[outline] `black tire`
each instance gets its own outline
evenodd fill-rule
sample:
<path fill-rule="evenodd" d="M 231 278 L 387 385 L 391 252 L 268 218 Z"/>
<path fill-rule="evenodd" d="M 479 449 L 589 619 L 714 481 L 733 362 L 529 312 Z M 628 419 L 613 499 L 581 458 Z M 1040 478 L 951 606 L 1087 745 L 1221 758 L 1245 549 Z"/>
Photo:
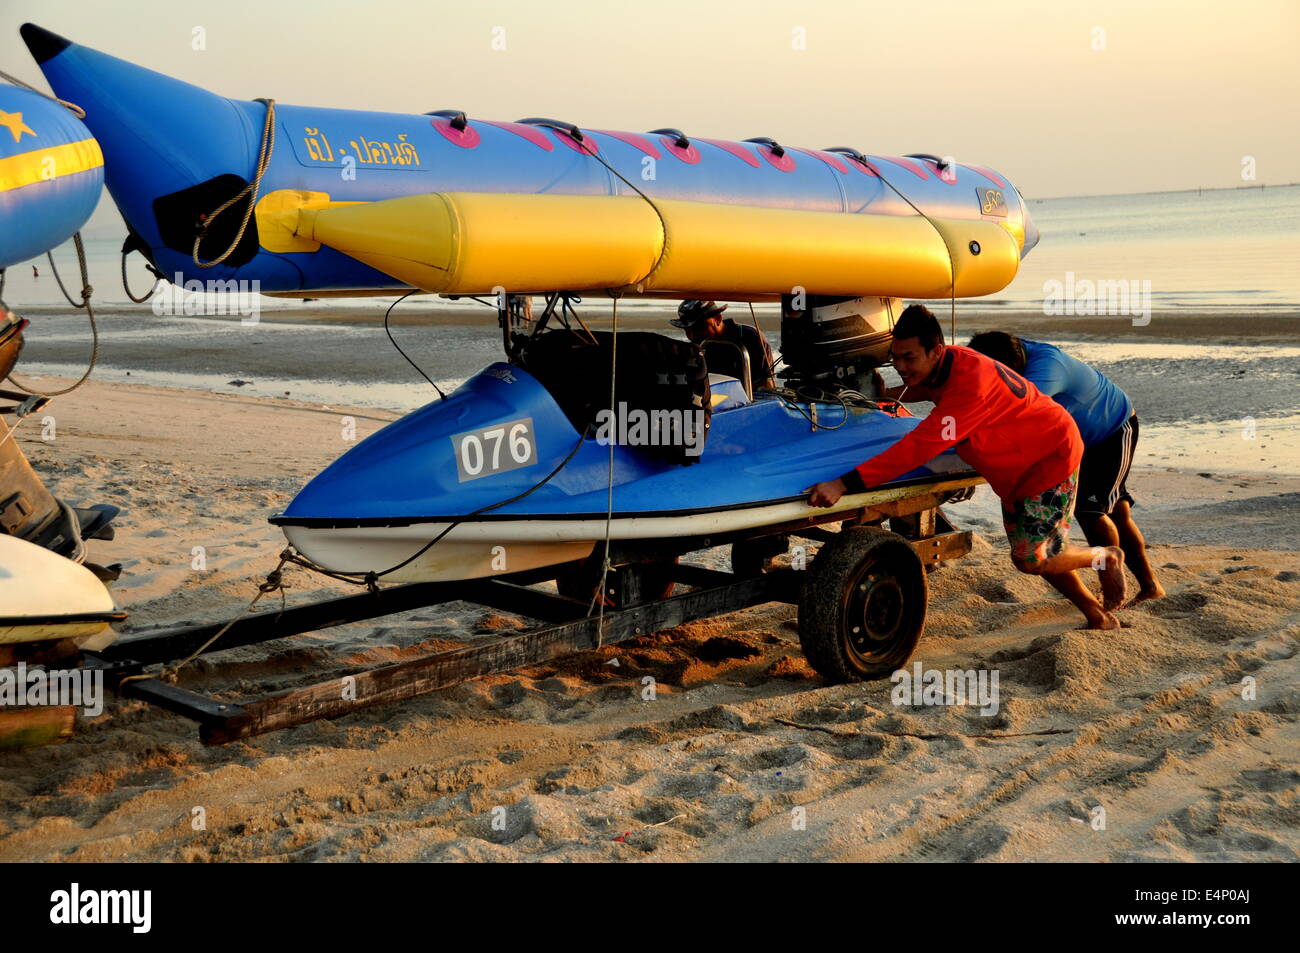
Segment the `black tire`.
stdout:
<path fill-rule="evenodd" d="M 844 530 L 818 551 L 803 587 L 798 612 L 800 642 L 809 664 L 823 677 L 836 682 L 881 678 L 903 666 L 912 654 L 923 631 L 928 601 L 928 585 L 920 558 L 902 536 L 876 527 L 855 527 Z"/>
<path fill-rule="evenodd" d="M 764 572 L 770 559 L 783 555 L 788 550 L 789 536 L 781 535 L 738 541 L 731 545 L 730 563 L 733 574 L 747 578 L 757 576 Z"/>

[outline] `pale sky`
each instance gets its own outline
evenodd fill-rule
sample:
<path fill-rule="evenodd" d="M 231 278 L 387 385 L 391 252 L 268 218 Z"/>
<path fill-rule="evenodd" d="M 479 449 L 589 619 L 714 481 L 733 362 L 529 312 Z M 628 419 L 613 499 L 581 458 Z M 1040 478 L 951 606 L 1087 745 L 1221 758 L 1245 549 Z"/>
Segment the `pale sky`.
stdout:
<path fill-rule="evenodd" d="M 1241 186 L 1243 157 L 1254 156 L 1258 184 L 1300 182 L 1300 0 L 983 0 L 894 0 L 890 3 L 804 0 L 648 0 L 626 3 L 583 0 L 452 2 L 309 0 L 112 0 L 6 0 L 0 20 L 0 68 L 47 89 L 16 30 L 27 19 L 78 42 L 236 98 L 272 97 L 283 103 L 418 112 L 454 107 L 491 120 L 545 115 L 590 127 L 642 131 L 670 125 L 703 137 L 742 139 L 759 135 L 806 147 L 849 145 L 873 154 L 934 153 L 998 169 L 1031 197 Z M 197 27 L 207 49 L 193 49 Z"/>

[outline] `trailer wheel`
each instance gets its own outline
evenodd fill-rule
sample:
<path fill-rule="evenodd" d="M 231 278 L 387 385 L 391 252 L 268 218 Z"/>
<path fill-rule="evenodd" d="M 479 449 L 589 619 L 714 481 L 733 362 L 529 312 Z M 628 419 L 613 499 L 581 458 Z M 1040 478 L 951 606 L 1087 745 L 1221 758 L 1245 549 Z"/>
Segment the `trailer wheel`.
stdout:
<path fill-rule="evenodd" d="M 797 617 L 801 644 L 809 664 L 825 678 L 837 682 L 884 677 L 904 665 L 914 650 L 924 627 L 928 596 L 926 576 L 920 558 L 902 536 L 874 527 L 846 528 L 818 551 L 802 590 Z"/>

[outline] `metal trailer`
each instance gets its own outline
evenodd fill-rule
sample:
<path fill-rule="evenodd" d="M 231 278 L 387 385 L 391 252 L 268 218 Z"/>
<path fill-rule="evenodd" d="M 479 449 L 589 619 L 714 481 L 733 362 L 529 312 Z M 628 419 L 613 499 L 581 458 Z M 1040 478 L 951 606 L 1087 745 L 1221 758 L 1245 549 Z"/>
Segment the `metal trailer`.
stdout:
<path fill-rule="evenodd" d="M 769 602 L 797 604 L 800 642 L 811 666 L 832 682 L 882 677 L 907 663 L 923 631 L 928 595 L 927 572 L 970 551 L 972 534 L 954 529 L 939 505 L 971 496 L 980 478 L 965 475 L 913 488 L 917 492 L 849 514 L 813 515 L 799 522 L 737 533 L 612 544 L 602 613 L 574 594 L 594 593 L 590 581 L 600 576 L 594 560 L 491 578 L 441 583 L 415 583 L 246 616 L 233 623 L 217 643 L 204 647 L 224 622 L 135 633 L 100 651 L 83 653 L 82 664 L 104 673 L 106 682 L 124 697 L 140 699 L 197 721 L 204 743 L 219 744 L 426 693 L 484 675 L 499 673 Z M 167 682 L 149 667 L 187 657 L 197 650 L 213 652 L 450 602 L 468 602 L 538 620 L 542 627 L 484 638 L 458 648 L 348 674 L 347 692 L 340 677 L 258 698 L 224 701 Z M 822 544 L 806 569 L 762 569 L 767 537 L 792 536 Z M 732 543 L 733 573 L 678 563 L 681 556 Z M 533 587 L 552 579 L 562 595 Z M 677 584 L 690 591 L 669 594 Z M 838 533 L 826 527 L 841 522 Z"/>

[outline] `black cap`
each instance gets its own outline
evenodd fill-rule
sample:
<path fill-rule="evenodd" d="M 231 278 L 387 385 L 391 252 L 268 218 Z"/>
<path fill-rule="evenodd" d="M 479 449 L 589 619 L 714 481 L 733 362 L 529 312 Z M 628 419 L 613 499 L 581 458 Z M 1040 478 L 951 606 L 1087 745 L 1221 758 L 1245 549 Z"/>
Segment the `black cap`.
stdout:
<path fill-rule="evenodd" d="M 56 56 L 71 45 L 71 41 L 65 38 L 31 23 L 25 23 L 20 28 L 20 34 L 37 63 L 41 64 Z"/>
<path fill-rule="evenodd" d="M 678 318 L 670 321 L 673 326 L 684 329 L 691 327 L 703 320 L 723 313 L 729 307 L 725 304 L 720 305 L 713 301 L 707 301 L 695 299 L 690 299 L 682 302 L 678 309 Z"/>

